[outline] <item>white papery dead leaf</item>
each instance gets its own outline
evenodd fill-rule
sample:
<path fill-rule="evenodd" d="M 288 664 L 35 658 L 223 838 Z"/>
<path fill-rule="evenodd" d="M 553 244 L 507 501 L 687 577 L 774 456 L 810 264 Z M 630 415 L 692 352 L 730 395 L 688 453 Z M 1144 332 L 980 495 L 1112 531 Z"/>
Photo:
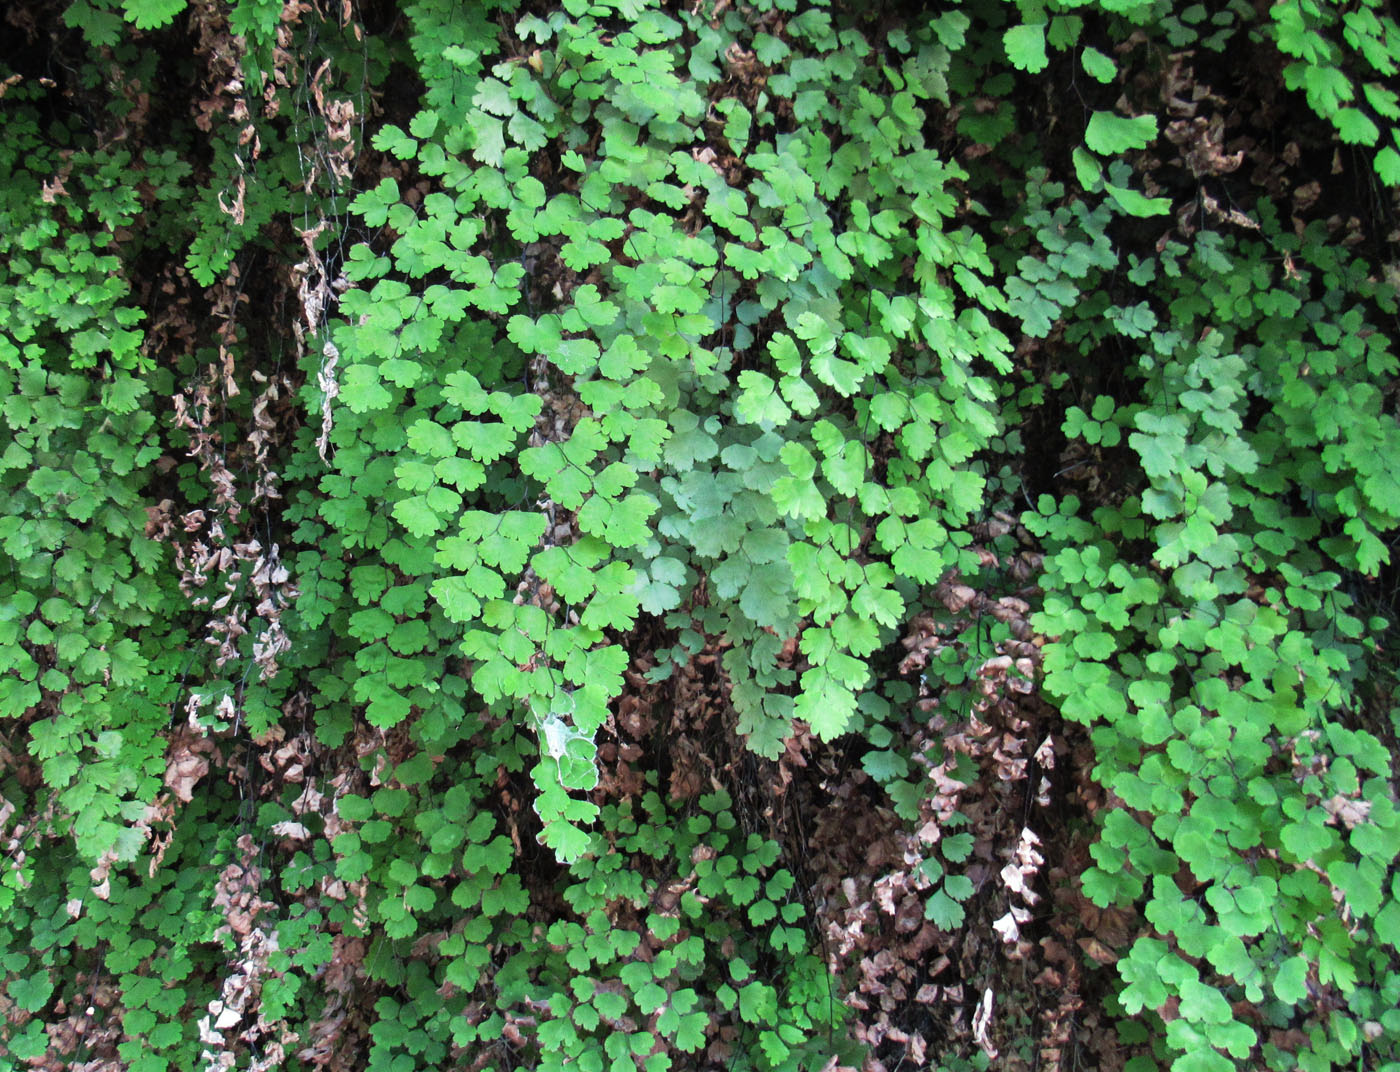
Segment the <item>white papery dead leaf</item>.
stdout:
<path fill-rule="evenodd" d="M 972 1031 L 973 1039 L 977 1044 L 991 1059 L 996 1059 L 1000 1053 L 991 1041 L 988 1033 L 991 1025 L 994 1001 L 994 993 L 989 987 L 984 992 L 972 1019 Z"/>

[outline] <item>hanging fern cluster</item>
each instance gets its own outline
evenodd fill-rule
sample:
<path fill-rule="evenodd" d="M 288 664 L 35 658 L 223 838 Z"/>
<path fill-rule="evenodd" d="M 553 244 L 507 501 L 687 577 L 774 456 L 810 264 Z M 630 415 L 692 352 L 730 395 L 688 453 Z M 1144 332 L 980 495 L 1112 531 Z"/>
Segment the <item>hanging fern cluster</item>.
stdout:
<path fill-rule="evenodd" d="M 0 54 L 0 846 L 0 1068 L 609 1070 L 1072 1067 L 1075 1046 L 1104 1066 L 1184 1072 L 1400 1067 L 1400 826 L 1394 766 L 1394 542 L 1400 522 L 1397 330 L 1400 28 L 1385 5 L 962 0 L 935 12 L 828 2 L 415 0 L 401 9 L 254 0 L 76 0 L 62 12 L 16 4 L 17 46 Z"/>

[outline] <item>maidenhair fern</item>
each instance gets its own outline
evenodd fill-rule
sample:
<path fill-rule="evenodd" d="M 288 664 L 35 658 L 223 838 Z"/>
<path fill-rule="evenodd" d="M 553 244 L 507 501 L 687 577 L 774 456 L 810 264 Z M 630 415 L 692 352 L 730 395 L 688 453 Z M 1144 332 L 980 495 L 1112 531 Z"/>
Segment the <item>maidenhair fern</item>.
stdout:
<path fill-rule="evenodd" d="M 1392 1068 L 1400 1035 L 1400 825 L 1393 780 L 1393 543 L 1400 515 L 1393 206 L 1400 179 L 1399 29 L 1384 5 L 965 2 L 935 14 L 837 3 L 568 0 L 555 6 L 416 0 L 397 13 L 276 3 L 80 0 L 15 22 L 36 51 L 0 60 L 0 397 L 8 438 L 0 449 L 0 1069 L 105 1062 L 138 1070 L 281 1067 L 800 1070 L 1068 1061 L 1071 1030 L 1131 1070 Z"/>

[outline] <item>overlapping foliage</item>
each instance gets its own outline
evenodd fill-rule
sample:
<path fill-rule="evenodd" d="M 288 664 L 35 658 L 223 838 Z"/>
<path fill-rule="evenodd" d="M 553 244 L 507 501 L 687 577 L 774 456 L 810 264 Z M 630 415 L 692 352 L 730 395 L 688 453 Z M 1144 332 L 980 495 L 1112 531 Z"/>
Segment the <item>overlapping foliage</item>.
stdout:
<path fill-rule="evenodd" d="M 8 440 L 0 457 L 0 762 L 0 1067 L 492 1069 L 1070 1067 L 1077 1045 L 1105 1069 L 1394 1068 L 1400 1032 L 1400 833 L 1391 748 L 1393 543 L 1400 507 L 1395 355 L 1400 29 L 1383 5 L 1280 2 L 1272 7 L 970 0 L 933 11 L 786 3 L 410 3 L 400 12 L 292 3 L 77 0 L 60 16 L 19 7 L 0 107 L 0 392 Z"/>

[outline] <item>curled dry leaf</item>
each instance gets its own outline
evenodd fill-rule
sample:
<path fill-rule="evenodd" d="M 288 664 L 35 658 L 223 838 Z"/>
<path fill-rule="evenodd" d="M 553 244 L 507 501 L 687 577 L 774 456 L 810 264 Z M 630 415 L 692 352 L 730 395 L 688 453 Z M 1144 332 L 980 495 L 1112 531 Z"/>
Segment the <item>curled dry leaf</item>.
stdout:
<path fill-rule="evenodd" d="M 989 1033 L 992 1021 L 994 1002 L 994 994 L 991 988 L 985 989 L 972 1018 L 972 1038 L 988 1057 L 994 1060 L 999 1056 L 999 1051 L 990 1038 Z"/>
<path fill-rule="evenodd" d="M 214 742 L 201 732 L 195 732 L 187 722 L 179 727 L 172 735 L 168 746 L 164 783 L 181 803 L 192 802 L 194 787 L 208 774 L 210 767 L 209 757 L 214 752 Z"/>

